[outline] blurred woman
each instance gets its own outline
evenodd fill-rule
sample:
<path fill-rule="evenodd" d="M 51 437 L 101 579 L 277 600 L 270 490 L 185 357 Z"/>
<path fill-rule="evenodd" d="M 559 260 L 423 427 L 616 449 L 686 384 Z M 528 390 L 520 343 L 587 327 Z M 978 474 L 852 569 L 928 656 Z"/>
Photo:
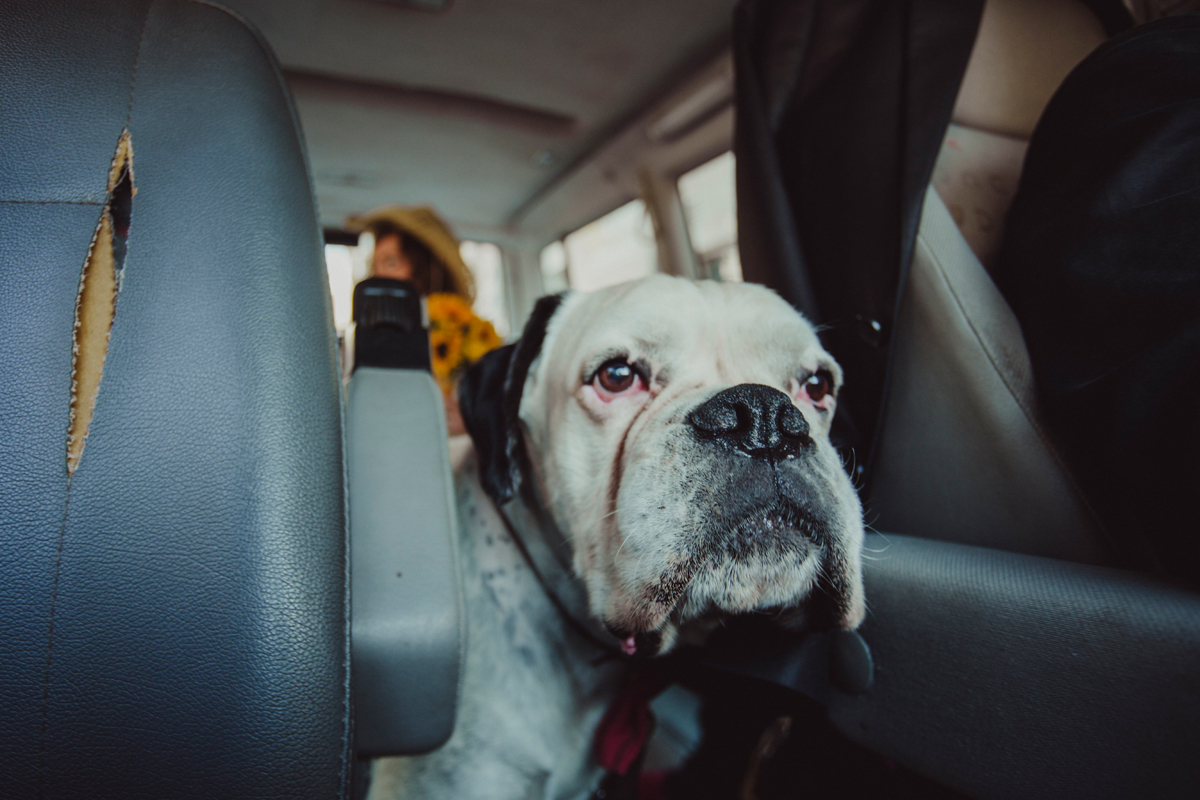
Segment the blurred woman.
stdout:
<path fill-rule="evenodd" d="M 347 230 L 372 232 L 375 240 L 375 248 L 371 266 L 371 276 L 412 281 L 423 296 L 438 293 L 456 294 L 470 304 L 474 299 L 474 280 L 460 253 L 459 242 L 449 227 L 433 209 L 424 206 L 414 207 L 392 205 L 381 207 L 347 220 Z"/>
<path fill-rule="evenodd" d="M 375 243 L 370 276 L 411 281 L 425 299 L 429 318 L 432 372 L 443 393 L 450 436 L 465 433 L 457 402 L 456 383 L 458 377 L 467 366 L 503 343 L 489 322 L 478 317 L 471 309 L 475 288 L 472 274 L 460 254 L 460 244 L 447 224 L 431 208 L 394 206 L 379 207 L 361 216 L 347 219 L 347 229 L 354 231 L 367 231 L 373 234 Z"/>

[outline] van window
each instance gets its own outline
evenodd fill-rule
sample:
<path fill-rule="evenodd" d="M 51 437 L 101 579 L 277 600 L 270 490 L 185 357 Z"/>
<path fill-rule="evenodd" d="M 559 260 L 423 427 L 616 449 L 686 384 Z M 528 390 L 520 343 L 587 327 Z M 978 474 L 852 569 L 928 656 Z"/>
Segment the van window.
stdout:
<path fill-rule="evenodd" d="M 543 281 L 543 289 L 546 294 L 556 294 L 569 288 L 567 273 L 566 248 L 561 240 L 550 243 L 542 250 L 540 258 L 540 265 Z"/>
<path fill-rule="evenodd" d="M 357 249 L 342 245 L 327 245 L 325 247 L 325 255 L 329 284 L 332 297 L 335 327 L 339 335 L 343 333 L 350 322 L 352 293 L 354 282 L 354 274 L 352 250 Z"/>
<path fill-rule="evenodd" d="M 542 269 L 547 291 L 551 291 L 550 281 L 561 285 L 563 273 L 570 288 L 589 291 L 647 276 L 657 271 L 657 247 L 651 221 L 642 200 L 634 200 L 569 234 L 559 243 L 552 243 L 542 252 Z"/>
<path fill-rule="evenodd" d="M 491 321 L 500 335 L 505 338 L 509 330 L 502 255 L 499 247 L 489 242 L 462 241 L 459 251 L 476 280 L 476 300 L 473 307 L 478 316 Z M 373 236 L 364 233 L 358 246 L 325 245 L 325 256 L 330 289 L 333 301 L 335 327 L 340 336 L 351 321 L 353 285 L 367 276 L 374 245 Z"/>
<path fill-rule="evenodd" d="M 677 183 L 692 246 L 696 254 L 700 277 L 724 281 L 742 281 L 742 274 L 737 244 L 737 230 L 734 157 L 732 152 L 727 152 L 682 175 Z"/>
<path fill-rule="evenodd" d="M 502 255 L 499 246 L 489 242 L 462 241 L 460 248 L 460 253 L 475 278 L 476 288 L 476 298 L 472 308 L 477 315 L 491 322 L 500 336 L 506 339 L 509 329 Z"/>

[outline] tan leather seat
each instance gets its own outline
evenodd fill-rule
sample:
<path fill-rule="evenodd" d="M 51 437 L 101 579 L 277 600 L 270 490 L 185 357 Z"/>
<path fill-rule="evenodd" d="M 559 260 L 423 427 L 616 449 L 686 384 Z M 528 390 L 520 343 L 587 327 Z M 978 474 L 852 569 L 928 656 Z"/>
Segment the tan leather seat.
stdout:
<path fill-rule="evenodd" d="M 1038 420 L 1036 389 L 1020 325 L 984 267 L 1000 242 L 1003 217 L 1015 191 L 1026 144 L 1039 115 L 1064 76 L 1104 38 L 1103 29 L 1087 9 L 1075 0 L 989 0 L 955 108 L 955 118 L 924 201 L 918 238 L 893 340 L 892 377 L 869 502 L 869 522 L 882 530 L 1091 563 L 1107 563 L 1110 549 L 1097 521 Z"/>
<path fill-rule="evenodd" d="M 1094 519 L 1040 424 L 1029 359 L 1017 320 L 955 223 L 933 187 L 926 194 L 916 247 L 893 343 L 893 376 L 870 502 L 871 522 L 878 529 L 1091 563 L 1104 563 L 1106 550 Z"/>

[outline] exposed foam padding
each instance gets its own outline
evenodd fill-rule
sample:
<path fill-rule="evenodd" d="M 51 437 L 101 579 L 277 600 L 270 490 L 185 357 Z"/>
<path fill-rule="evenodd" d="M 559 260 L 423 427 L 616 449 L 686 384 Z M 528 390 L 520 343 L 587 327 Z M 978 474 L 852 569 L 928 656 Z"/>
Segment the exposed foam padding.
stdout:
<path fill-rule="evenodd" d="M 131 137 L 128 131 L 123 131 L 109 170 L 107 200 L 101 214 L 82 269 L 74 326 L 72 378 L 69 427 L 67 441 L 67 475 L 73 475 L 81 460 L 103 372 L 114 315 L 129 226 L 129 202 L 136 191 L 133 186 Z"/>

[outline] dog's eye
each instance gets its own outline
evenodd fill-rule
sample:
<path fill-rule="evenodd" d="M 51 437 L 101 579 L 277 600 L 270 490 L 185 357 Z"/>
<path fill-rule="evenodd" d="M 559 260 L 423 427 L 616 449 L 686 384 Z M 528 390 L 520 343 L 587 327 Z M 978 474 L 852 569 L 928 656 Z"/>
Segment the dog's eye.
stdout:
<path fill-rule="evenodd" d="M 804 388 L 809 397 L 814 403 L 818 403 L 831 393 L 833 386 L 833 379 L 831 373 L 826 370 L 819 370 L 810 376 L 804 384 Z"/>
<path fill-rule="evenodd" d="M 597 387 L 610 394 L 619 394 L 626 391 L 635 385 L 638 379 L 637 373 L 633 366 L 621 359 L 615 359 L 602 365 L 595 375 L 594 381 Z"/>

